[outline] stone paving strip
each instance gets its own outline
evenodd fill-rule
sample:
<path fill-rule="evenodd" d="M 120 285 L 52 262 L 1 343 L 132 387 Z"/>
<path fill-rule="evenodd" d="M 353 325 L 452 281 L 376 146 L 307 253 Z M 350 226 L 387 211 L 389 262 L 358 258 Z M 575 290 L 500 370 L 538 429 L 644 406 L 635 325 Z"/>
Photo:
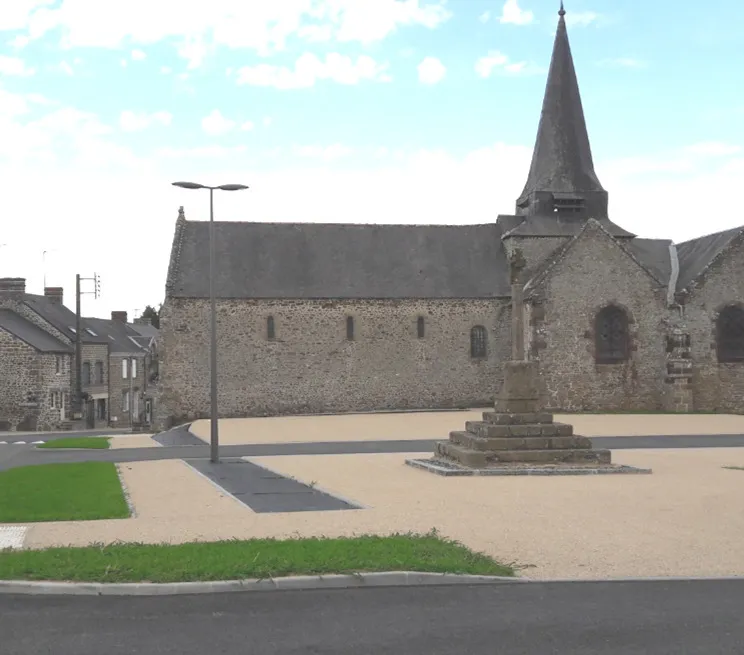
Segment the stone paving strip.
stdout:
<path fill-rule="evenodd" d="M 480 421 L 487 408 L 448 412 L 422 412 L 375 414 L 356 414 L 324 416 L 268 417 L 238 419 L 223 419 L 219 421 L 220 443 L 226 445 L 306 442 L 388 440 L 447 440 L 450 431 L 462 430 L 466 421 Z M 729 415 L 607 414 L 603 415 L 583 414 L 556 414 L 556 422 L 573 424 L 575 434 L 591 437 L 611 436 L 700 435 L 744 434 L 744 415 Z M 207 444 L 209 440 L 210 424 L 208 420 L 199 420 L 191 424 L 191 433 Z"/>
<path fill-rule="evenodd" d="M 346 501 L 337 498 L 314 487 L 283 476 L 249 461 L 245 457 L 233 460 L 223 460 L 217 465 L 206 459 L 186 460 L 186 463 L 210 480 L 222 490 L 248 506 L 256 513 L 347 510 L 361 508 Z"/>
<path fill-rule="evenodd" d="M 268 537 L 386 535 L 398 532 L 427 532 L 433 528 L 475 550 L 485 552 L 503 562 L 529 566 L 521 574 L 532 579 L 591 579 L 679 576 L 715 577 L 744 574 L 744 514 L 741 510 L 744 475 L 722 467 L 744 465 L 744 448 L 683 450 L 627 450 L 614 453 L 617 463 L 654 469 L 653 475 L 635 476 L 445 478 L 407 467 L 403 461 L 417 453 L 362 455 L 324 455 L 251 458 L 252 462 L 367 508 L 357 511 L 256 513 L 229 495 L 221 494 L 213 484 L 181 461 L 153 461 L 120 465 L 138 517 L 124 520 L 36 524 L 29 526 L 25 547 L 38 548 L 59 545 L 89 545 L 96 542 L 133 541 L 152 543 Z"/>

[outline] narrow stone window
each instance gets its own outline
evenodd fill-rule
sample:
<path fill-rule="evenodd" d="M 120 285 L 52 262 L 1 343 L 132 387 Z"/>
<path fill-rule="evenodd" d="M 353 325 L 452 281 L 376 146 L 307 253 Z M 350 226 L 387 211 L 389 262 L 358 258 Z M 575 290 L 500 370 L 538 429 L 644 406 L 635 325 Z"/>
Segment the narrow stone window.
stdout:
<path fill-rule="evenodd" d="M 425 321 L 424 317 L 420 316 L 417 319 L 417 335 L 419 339 L 424 338 L 425 334 Z"/>
<path fill-rule="evenodd" d="M 346 321 L 346 336 L 347 340 L 352 341 L 354 340 L 354 320 L 352 316 L 347 316 Z"/>
<path fill-rule="evenodd" d="M 275 340 L 275 321 L 273 316 L 269 316 L 266 323 L 267 333 L 267 340 Z"/>
<path fill-rule="evenodd" d="M 476 359 L 483 359 L 487 357 L 487 332 L 485 326 L 478 325 L 471 328 L 470 335 L 470 346 L 471 358 Z"/>
<path fill-rule="evenodd" d="M 599 364 L 611 364 L 620 363 L 627 360 L 629 356 L 629 322 L 627 313 L 620 307 L 610 305 L 600 310 L 597 314 L 595 320 L 595 361 Z"/>
<path fill-rule="evenodd" d="M 99 384 L 105 384 L 104 373 L 104 365 L 102 361 L 95 361 L 95 382 Z"/>
<path fill-rule="evenodd" d="M 718 362 L 729 363 L 744 362 L 744 309 L 738 306 L 733 305 L 724 308 L 720 313 L 716 322 L 716 332 L 717 356 Z"/>
<path fill-rule="evenodd" d="M 84 362 L 82 366 L 82 385 L 91 385 L 91 366 L 90 362 Z"/>

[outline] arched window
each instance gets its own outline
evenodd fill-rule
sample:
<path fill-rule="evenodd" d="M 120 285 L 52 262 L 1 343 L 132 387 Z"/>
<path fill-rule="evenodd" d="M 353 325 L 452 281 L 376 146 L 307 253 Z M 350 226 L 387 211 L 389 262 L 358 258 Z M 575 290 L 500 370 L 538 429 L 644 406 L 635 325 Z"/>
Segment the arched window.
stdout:
<path fill-rule="evenodd" d="M 425 332 L 425 324 L 423 315 L 417 318 L 417 335 L 419 339 L 424 338 Z"/>
<path fill-rule="evenodd" d="M 346 321 L 346 336 L 347 340 L 352 341 L 354 340 L 354 318 L 350 316 L 347 316 Z"/>
<path fill-rule="evenodd" d="M 273 316 L 269 316 L 266 323 L 267 331 L 267 340 L 275 340 L 275 321 Z"/>
<path fill-rule="evenodd" d="M 723 363 L 744 362 L 744 308 L 734 305 L 723 308 L 717 319 L 716 326 L 717 360 Z"/>
<path fill-rule="evenodd" d="M 629 356 L 629 323 L 627 314 L 622 308 L 611 305 L 602 309 L 597 313 L 595 321 L 595 359 L 597 363 L 604 364 L 620 363 L 627 360 Z"/>
<path fill-rule="evenodd" d="M 482 359 L 487 357 L 487 332 L 485 327 L 478 325 L 471 328 L 470 335 L 470 346 L 471 358 L 478 359 Z"/>

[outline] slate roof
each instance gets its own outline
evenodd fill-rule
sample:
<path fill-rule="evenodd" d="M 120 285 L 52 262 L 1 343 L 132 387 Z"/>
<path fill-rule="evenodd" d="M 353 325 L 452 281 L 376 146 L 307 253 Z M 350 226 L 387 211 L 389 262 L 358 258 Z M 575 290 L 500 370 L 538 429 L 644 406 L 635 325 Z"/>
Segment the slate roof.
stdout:
<path fill-rule="evenodd" d="M 624 244 L 638 260 L 643 265 L 661 282 L 668 285 L 670 280 L 672 270 L 670 248 L 672 240 L 635 238 L 624 241 Z"/>
<path fill-rule="evenodd" d="M 699 277 L 710 264 L 728 245 L 737 235 L 744 231 L 744 227 L 740 227 L 704 236 L 681 243 L 677 245 L 680 272 L 677 286 L 678 290 L 686 289 L 695 279 Z"/>
<path fill-rule="evenodd" d="M 572 237 L 579 233 L 585 224 L 587 219 L 568 220 L 565 218 L 553 216 L 499 216 L 497 220 L 503 227 L 504 231 L 503 239 L 512 236 L 539 236 Z M 636 236 L 607 219 L 597 219 L 604 229 L 613 236 L 623 238 L 628 238 Z"/>
<path fill-rule="evenodd" d="M 342 298 L 346 299 L 445 298 L 477 298 L 510 297 L 508 265 L 499 227 L 494 224 L 459 226 L 216 222 L 216 295 L 221 298 L 292 298 L 303 299 Z M 209 222 L 186 221 L 182 214 L 177 221 L 173 252 L 168 277 L 168 294 L 172 297 L 209 297 Z"/>
<path fill-rule="evenodd" d="M 51 300 L 44 295 L 24 294 L 23 299 L 24 303 L 68 338 L 74 341 L 76 337 L 75 333 L 76 317 L 74 312 L 62 304 Z M 87 323 L 88 319 L 82 318 L 81 325 L 83 329 L 81 339 L 83 343 L 96 343 L 100 344 L 107 343 L 106 338 L 98 334 L 92 326 Z M 86 328 L 91 329 L 95 334 L 88 333 Z"/>
<path fill-rule="evenodd" d="M 565 11 L 561 8 L 548 75 L 535 145 L 527 182 L 517 204 L 521 204 L 530 194 L 539 191 L 582 195 L 604 191 L 595 171 L 580 93 L 565 22 Z M 593 218 L 607 218 L 598 215 Z"/>
<path fill-rule="evenodd" d="M 104 337 L 109 345 L 111 355 L 142 355 L 146 350 L 146 346 L 143 346 L 139 341 L 144 338 L 128 324 L 115 320 L 95 318 L 86 318 L 86 322 L 91 325 L 95 332 Z"/>
<path fill-rule="evenodd" d="M 0 328 L 8 332 L 37 350 L 37 351 L 47 353 L 72 353 L 72 348 L 59 340 L 44 330 L 20 315 L 8 309 L 0 309 Z"/>

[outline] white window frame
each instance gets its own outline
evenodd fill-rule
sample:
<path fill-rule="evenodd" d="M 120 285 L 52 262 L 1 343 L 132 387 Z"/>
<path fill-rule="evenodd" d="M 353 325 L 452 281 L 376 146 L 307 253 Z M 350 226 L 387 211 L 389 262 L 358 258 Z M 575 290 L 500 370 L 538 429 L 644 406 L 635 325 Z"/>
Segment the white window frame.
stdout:
<path fill-rule="evenodd" d="M 127 358 L 123 358 L 122 361 L 122 379 L 127 379 L 128 377 L 128 370 L 129 366 L 128 365 L 129 363 Z"/>
<path fill-rule="evenodd" d="M 122 392 L 122 413 L 124 413 L 128 414 L 129 412 L 129 392 L 130 391 L 126 390 Z"/>
<path fill-rule="evenodd" d="M 132 357 L 131 362 L 131 377 L 136 379 L 137 375 L 137 359 Z"/>

